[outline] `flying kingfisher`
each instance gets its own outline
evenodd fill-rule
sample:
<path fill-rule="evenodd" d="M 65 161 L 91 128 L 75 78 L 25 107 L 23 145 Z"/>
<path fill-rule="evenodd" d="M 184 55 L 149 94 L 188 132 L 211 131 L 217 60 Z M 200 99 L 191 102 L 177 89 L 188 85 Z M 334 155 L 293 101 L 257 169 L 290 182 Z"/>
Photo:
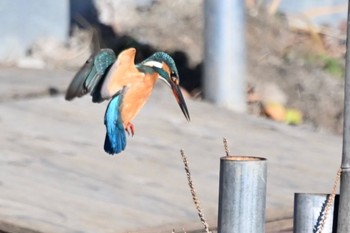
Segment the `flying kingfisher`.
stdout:
<path fill-rule="evenodd" d="M 136 52 L 136 48 L 130 48 L 123 51 L 116 57 L 115 53 L 110 49 L 102 49 L 91 56 L 77 73 L 68 87 L 66 94 L 65 99 L 70 101 L 76 97 L 81 97 L 89 93 L 92 97 L 93 103 L 99 103 L 105 100 L 111 99 L 105 112 L 104 121 L 106 128 L 106 134 L 104 146 L 104 150 L 110 154 L 117 154 L 124 150 L 126 146 L 126 136 L 125 131 L 130 135 L 134 136 L 134 127 L 131 122 L 135 117 L 148 99 L 158 78 L 162 80 L 171 88 L 176 99 L 186 119 L 190 122 L 190 118 L 187 107 L 179 86 L 179 75 L 174 60 L 166 52 L 157 52 L 152 55 L 140 63 L 135 65 L 134 61 Z"/>

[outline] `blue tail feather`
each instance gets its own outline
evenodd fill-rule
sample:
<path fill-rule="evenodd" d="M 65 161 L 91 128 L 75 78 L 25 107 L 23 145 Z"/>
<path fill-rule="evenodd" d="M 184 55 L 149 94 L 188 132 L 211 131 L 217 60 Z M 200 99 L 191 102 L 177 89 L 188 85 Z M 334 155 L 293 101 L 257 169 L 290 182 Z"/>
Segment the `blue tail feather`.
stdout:
<path fill-rule="evenodd" d="M 112 99 L 108 105 L 105 113 L 105 117 L 104 121 L 106 128 L 106 134 L 104 146 L 104 150 L 108 153 L 114 155 L 112 154 L 117 154 L 124 150 L 126 146 L 126 136 L 122 120 L 120 116 L 120 107 L 123 95 L 123 90 L 116 95 Z"/>

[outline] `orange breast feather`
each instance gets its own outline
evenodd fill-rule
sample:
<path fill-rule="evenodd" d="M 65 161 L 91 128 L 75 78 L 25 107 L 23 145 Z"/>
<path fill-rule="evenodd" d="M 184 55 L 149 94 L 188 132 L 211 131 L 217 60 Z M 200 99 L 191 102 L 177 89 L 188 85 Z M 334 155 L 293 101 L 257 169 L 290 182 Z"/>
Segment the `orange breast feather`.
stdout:
<path fill-rule="evenodd" d="M 126 124 L 132 121 L 144 105 L 148 99 L 152 91 L 158 75 L 156 74 L 150 75 L 152 74 L 147 74 L 136 82 L 130 85 L 128 85 L 126 91 L 124 95 L 123 102 L 121 108 L 121 117 L 123 121 L 124 127 L 126 127 Z"/>

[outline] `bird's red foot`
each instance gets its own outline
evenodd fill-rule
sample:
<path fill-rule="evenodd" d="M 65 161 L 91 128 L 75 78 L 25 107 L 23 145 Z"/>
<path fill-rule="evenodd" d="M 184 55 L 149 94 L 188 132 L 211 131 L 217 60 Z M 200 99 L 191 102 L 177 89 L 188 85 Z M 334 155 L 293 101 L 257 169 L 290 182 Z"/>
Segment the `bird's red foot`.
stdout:
<path fill-rule="evenodd" d="M 130 136 L 130 133 L 131 133 L 132 136 L 134 136 L 134 128 L 133 124 L 129 122 L 129 124 L 128 122 L 125 129 L 129 136 Z M 128 131 L 130 130 L 130 132 Z"/>

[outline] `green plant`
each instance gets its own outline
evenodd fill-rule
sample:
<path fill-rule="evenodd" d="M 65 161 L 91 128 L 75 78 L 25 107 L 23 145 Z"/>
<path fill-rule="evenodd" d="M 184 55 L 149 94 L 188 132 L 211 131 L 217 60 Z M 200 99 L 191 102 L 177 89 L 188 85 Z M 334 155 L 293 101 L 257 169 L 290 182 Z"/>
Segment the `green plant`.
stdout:
<path fill-rule="evenodd" d="M 306 59 L 308 63 L 314 65 L 314 64 L 319 65 L 323 68 L 323 70 L 332 75 L 338 77 L 344 77 L 345 72 L 345 68 L 339 59 L 323 54 L 319 55 L 312 54 L 314 55 L 308 55 Z"/>

